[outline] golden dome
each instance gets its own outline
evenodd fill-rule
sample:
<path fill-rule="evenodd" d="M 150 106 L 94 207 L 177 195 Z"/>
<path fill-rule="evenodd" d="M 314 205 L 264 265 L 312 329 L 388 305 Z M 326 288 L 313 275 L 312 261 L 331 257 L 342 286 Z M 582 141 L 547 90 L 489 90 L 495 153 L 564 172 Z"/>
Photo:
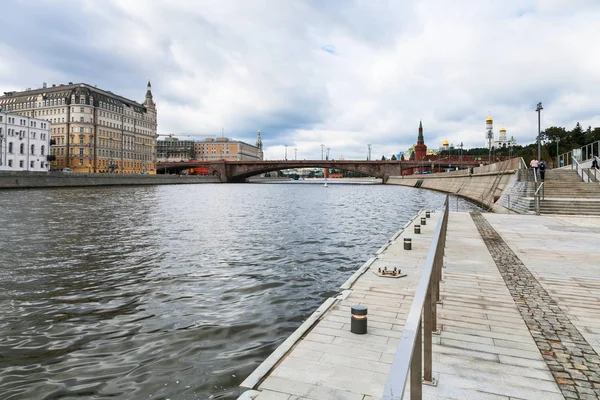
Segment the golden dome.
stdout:
<path fill-rule="evenodd" d="M 500 132 L 506 132 L 506 130 L 503 126 L 500 130 Z"/>
<path fill-rule="evenodd" d="M 444 140 L 443 145 L 444 147 L 448 147 L 449 146 L 449 142 L 446 140 Z"/>
<path fill-rule="evenodd" d="M 486 118 L 486 122 L 493 122 L 493 120 L 491 116 L 492 115 L 488 115 L 487 120 Z"/>

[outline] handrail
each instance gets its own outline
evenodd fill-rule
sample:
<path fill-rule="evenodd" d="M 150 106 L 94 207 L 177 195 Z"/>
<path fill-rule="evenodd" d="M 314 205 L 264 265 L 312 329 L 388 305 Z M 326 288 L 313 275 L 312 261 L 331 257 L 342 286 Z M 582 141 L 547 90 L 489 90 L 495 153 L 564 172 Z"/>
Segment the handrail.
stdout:
<path fill-rule="evenodd" d="M 583 169 L 577 159 L 573 156 L 572 155 L 573 167 L 574 165 L 577 173 L 577 174 L 581 176 L 582 180 L 583 181 L 585 182 Z M 579 172 L 580 168 L 581 170 L 581 175 Z"/>
<path fill-rule="evenodd" d="M 538 195 L 539 190 L 543 187 L 544 183 L 545 182 L 541 182 L 539 186 L 536 191 L 535 190 L 534 196 L 537 195 Z"/>
<path fill-rule="evenodd" d="M 409 373 L 411 377 L 410 387 L 412 400 L 422 399 L 422 374 L 424 382 L 434 383 L 432 372 L 432 333 L 437 331 L 437 303 L 440 299 L 439 290 L 439 285 L 441 278 L 449 210 L 449 198 L 447 195 L 442 217 L 438 222 L 421 277 L 418 283 L 410 310 L 403 329 L 401 339 L 396 351 L 383 394 L 382 400 L 399 400 L 403 398 Z"/>
<path fill-rule="evenodd" d="M 544 191 L 543 190 L 544 182 L 542 181 L 534 193 L 534 199 L 535 211 L 536 215 L 540 215 L 541 202 L 540 201 L 540 194 L 537 193 L 541 190 L 542 190 L 542 194 L 541 195 L 543 200 L 543 195 Z"/>

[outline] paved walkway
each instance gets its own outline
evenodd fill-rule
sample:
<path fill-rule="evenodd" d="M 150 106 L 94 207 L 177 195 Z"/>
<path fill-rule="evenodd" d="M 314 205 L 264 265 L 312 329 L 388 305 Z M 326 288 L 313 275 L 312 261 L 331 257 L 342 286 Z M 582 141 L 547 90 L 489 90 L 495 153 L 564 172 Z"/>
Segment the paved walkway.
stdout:
<path fill-rule="evenodd" d="M 443 303 L 438 309 L 438 326 L 442 333 L 434 338 L 433 371 L 439 385 L 423 387 L 424 399 L 561 399 L 565 398 L 598 399 L 600 388 L 597 353 L 600 346 L 600 256 L 600 218 L 557 217 L 487 214 L 474 218 L 482 228 L 497 237 L 487 237 L 487 246 L 470 214 L 452 212 L 449 219 L 444 280 L 441 289 Z M 316 324 L 289 343 L 289 348 L 279 352 L 283 359 L 263 370 L 266 378 L 254 379 L 258 391 L 248 391 L 243 398 L 260 400 L 325 399 L 380 399 L 401 332 L 427 252 L 439 213 L 433 213 L 421 235 L 414 235 L 412 225 L 384 250 L 355 282 L 327 309 L 315 317 Z M 369 306 L 369 332 L 365 335 L 353 335 L 349 329 L 350 305 L 360 303 Z M 531 315 L 523 314 L 523 302 L 506 285 L 507 273 L 511 278 L 523 279 L 527 289 L 534 288 L 540 297 L 526 310 L 534 310 Z M 372 271 L 384 266 L 402 268 L 408 277 L 395 279 L 377 277 Z M 540 339 L 539 333 L 547 333 L 545 321 L 560 324 L 556 337 Z M 404 236 L 413 237 L 413 251 L 403 251 L 402 240 Z M 543 329 L 531 331 L 531 321 L 537 318 Z M 519 270 L 504 271 L 502 266 L 519 263 Z M 570 333 L 568 339 L 560 326 Z"/>

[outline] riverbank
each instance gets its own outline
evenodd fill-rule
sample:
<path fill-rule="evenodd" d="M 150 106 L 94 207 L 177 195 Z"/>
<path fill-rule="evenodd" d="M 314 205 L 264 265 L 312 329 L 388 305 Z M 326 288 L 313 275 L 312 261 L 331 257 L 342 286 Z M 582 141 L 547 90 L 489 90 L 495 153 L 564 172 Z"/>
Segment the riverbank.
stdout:
<path fill-rule="evenodd" d="M 99 186 L 151 185 L 186 184 L 220 183 L 219 179 L 215 177 L 175 175 L 110 174 L 88 174 L 53 172 L 14 172 L 0 172 L 0 189 L 37 188 L 74 187 Z"/>
<path fill-rule="evenodd" d="M 598 218 L 525 216 L 450 212 L 436 326 L 439 332 L 433 338 L 432 369 L 436 384 L 422 386 L 423 394 L 428 398 L 460 399 L 471 398 L 502 399 L 517 398 L 528 399 L 599 398 L 600 338 L 594 317 L 600 308 L 600 287 L 595 276 L 594 254 L 600 254 L 596 244 L 599 239 Z M 340 295 L 325 302 L 306 323 L 240 385 L 246 390 L 239 399 L 343 398 L 359 400 L 381 398 L 405 324 L 439 213 L 435 212 L 417 236 L 413 232 L 413 225 L 396 235 L 342 287 Z M 366 334 L 353 334 L 350 329 L 350 307 L 357 304 L 368 306 L 368 329 Z M 383 267 L 399 267 L 408 275 L 404 279 L 380 278 L 374 272 Z M 404 237 L 412 237 L 412 251 L 403 250 L 402 245 Z M 565 275 L 564 259 L 569 259 L 574 267 Z M 536 226 L 539 234 L 529 235 L 532 224 Z"/>
<path fill-rule="evenodd" d="M 521 158 L 515 158 L 498 163 L 473 168 L 472 173 L 467 170 L 462 170 L 431 174 L 400 176 L 390 176 L 386 184 L 406 186 L 428 189 L 455 194 L 472 201 L 496 212 L 507 212 L 506 208 L 496 203 L 503 193 L 513 186 L 520 163 Z"/>

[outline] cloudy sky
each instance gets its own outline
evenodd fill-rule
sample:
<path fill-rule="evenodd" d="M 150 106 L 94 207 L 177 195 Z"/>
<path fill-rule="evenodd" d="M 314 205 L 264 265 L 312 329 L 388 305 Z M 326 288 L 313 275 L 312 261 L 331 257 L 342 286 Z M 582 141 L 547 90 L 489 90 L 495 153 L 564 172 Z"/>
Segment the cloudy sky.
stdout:
<path fill-rule="evenodd" d="M 332 158 L 366 159 L 367 144 L 372 144 L 373 157 L 389 156 L 415 144 L 419 119 L 424 123 L 426 145 L 437 149 L 444 139 L 470 147 L 483 147 L 485 122 L 489 110 L 494 118 L 496 133 L 503 123 L 520 144 L 534 141 L 537 130 L 536 102 L 543 101 L 542 127 L 554 125 L 571 127 L 577 122 L 600 127 L 600 0 L 424 0 L 420 1 L 282 0 L 2 0 L 0 32 L 0 92 L 40 87 L 43 83 L 85 82 L 142 102 L 147 80 L 151 80 L 159 117 L 159 133 L 181 132 L 225 136 L 254 144 L 257 130 L 261 130 L 267 159 L 281 159 L 288 144 L 288 158 L 292 158 L 296 147 L 298 159 L 321 158 L 321 143 L 330 148 Z"/>

